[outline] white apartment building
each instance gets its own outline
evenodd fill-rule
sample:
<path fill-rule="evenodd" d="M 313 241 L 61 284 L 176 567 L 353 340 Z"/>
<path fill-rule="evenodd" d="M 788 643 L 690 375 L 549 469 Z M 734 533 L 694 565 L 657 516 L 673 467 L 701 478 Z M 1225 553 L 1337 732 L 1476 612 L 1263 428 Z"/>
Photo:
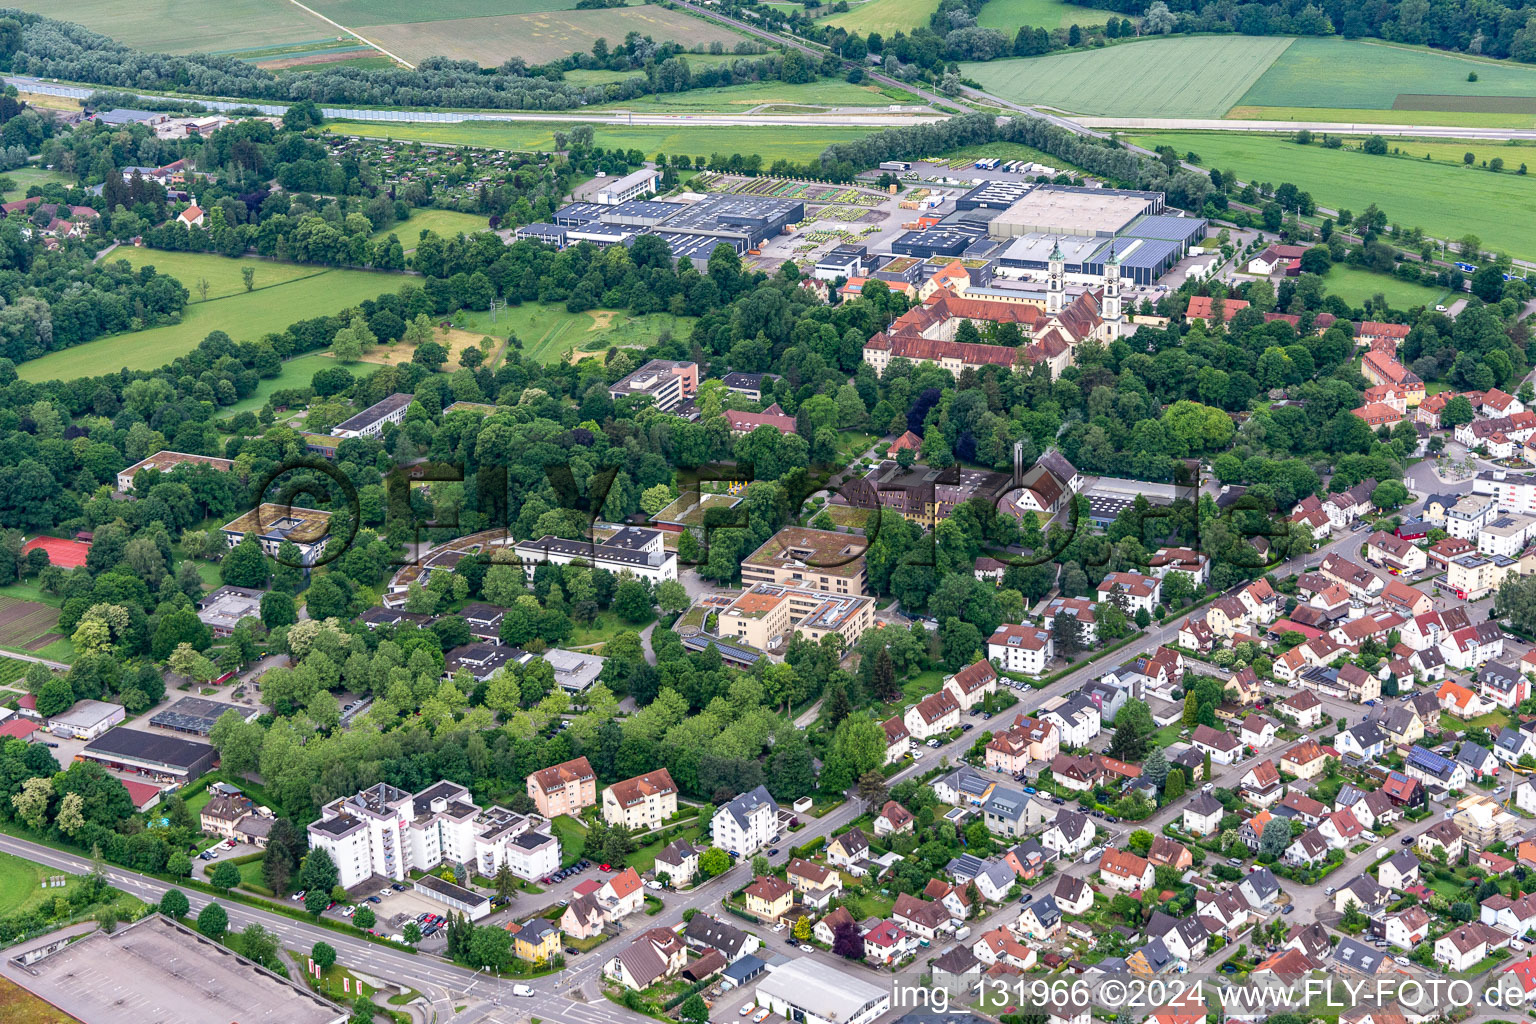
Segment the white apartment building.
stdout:
<path fill-rule="evenodd" d="M 1487 495 L 1473 494 L 1464 496 L 1446 512 L 1446 530 L 1452 537 L 1475 541 L 1479 533 L 1496 516 L 1497 504 L 1494 498 Z"/>
<path fill-rule="evenodd" d="M 383 783 L 322 807 L 322 817 L 307 827 L 311 848 L 325 849 L 338 869 L 340 885 L 350 890 L 376 876 L 403 882 L 412 870 L 428 871 L 444 863 L 471 865 L 474 873 L 490 877 L 505 863 L 514 874 L 531 880 L 559 869 L 560 846 L 543 817 L 521 815 L 496 805 L 484 810 L 471 801 L 467 788 L 445 780 L 415 795 Z"/>
<path fill-rule="evenodd" d="M 1488 495 L 1495 499 L 1498 507 L 1506 511 L 1521 514 L 1536 514 L 1536 474 L 1519 475 L 1502 471 L 1478 473 L 1473 482 L 1473 494 Z"/>
<path fill-rule="evenodd" d="M 760 786 L 740 795 L 717 809 L 711 823 L 711 840 L 713 845 L 741 857 L 749 856 L 767 845 L 778 833 L 779 808 L 764 786 Z"/>
<path fill-rule="evenodd" d="M 988 640 L 987 657 L 1003 670 L 1038 675 L 1044 672 L 1048 663 L 1054 657 L 1054 642 L 1050 630 L 1024 624 L 1004 624 Z"/>
<path fill-rule="evenodd" d="M 1516 514 L 1499 514 L 1487 522 L 1477 534 L 1477 546 L 1480 553 L 1488 555 L 1500 555 L 1511 558 L 1517 557 L 1532 536 L 1536 534 L 1536 517 Z"/>

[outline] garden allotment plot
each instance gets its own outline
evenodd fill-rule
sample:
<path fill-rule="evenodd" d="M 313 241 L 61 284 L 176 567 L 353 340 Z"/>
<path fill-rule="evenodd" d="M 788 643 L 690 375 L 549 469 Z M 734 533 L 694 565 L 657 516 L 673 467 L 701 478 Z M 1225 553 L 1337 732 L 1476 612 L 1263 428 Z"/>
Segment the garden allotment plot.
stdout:
<path fill-rule="evenodd" d="M 1045 106 L 1080 114 L 1135 117 L 1221 117 L 1238 101 L 1293 42 L 1292 38 L 1203 36 L 1144 40 L 1105 48 L 1037 57 L 962 64 L 962 74 L 979 82 L 988 91 L 1017 103 Z"/>

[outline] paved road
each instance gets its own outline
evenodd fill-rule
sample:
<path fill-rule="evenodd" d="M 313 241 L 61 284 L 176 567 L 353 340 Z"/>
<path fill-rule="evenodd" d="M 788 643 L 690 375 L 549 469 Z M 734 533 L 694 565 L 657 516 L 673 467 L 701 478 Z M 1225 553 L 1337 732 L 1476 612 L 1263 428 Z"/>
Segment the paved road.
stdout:
<path fill-rule="evenodd" d="M 1304 129 L 1334 134 L 1463 138 L 1499 141 L 1514 139 L 1536 139 L 1536 129 L 1502 128 L 1476 128 L 1457 126 L 1435 126 L 1337 122 L 1186 118 L 1150 118 L 1075 116 L 1071 119 L 1083 127 L 1113 131 L 1140 130 L 1186 130 L 1252 132 L 1284 132 Z"/>

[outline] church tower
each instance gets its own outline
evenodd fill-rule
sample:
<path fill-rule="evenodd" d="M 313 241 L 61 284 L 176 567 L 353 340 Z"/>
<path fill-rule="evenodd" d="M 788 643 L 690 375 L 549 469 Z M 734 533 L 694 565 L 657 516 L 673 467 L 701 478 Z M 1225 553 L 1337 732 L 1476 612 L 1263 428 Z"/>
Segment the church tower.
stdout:
<path fill-rule="evenodd" d="M 1107 339 L 1112 340 L 1122 335 L 1124 318 L 1122 311 L 1120 264 L 1113 247 L 1104 267 L 1104 289 L 1102 309 L 1102 317 L 1105 323 Z"/>
<path fill-rule="evenodd" d="M 1052 315 L 1059 314 L 1065 307 L 1064 258 L 1058 242 L 1053 245 L 1053 249 L 1048 259 L 1048 285 L 1046 301 L 1046 313 Z"/>

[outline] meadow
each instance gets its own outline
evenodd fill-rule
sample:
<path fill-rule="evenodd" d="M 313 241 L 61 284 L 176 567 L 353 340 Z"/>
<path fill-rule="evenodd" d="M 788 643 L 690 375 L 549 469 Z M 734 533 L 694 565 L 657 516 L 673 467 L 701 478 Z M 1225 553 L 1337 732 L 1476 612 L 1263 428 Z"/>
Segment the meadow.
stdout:
<path fill-rule="evenodd" d="M 1485 247 L 1525 258 L 1536 256 L 1536 179 L 1508 172 L 1498 173 L 1420 158 L 1366 155 L 1356 149 L 1327 150 L 1318 145 L 1298 146 L 1286 136 L 1196 132 L 1145 134 L 1133 140 L 1143 146 L 1171 145 L 1180 152 L 1195 151 L 1206 165 L 1235 171 L 1241 180 L 1288 181 L 1309 192 L 1319 205 L 1332 209 L 1347 208 L 1358 212 L 1374 201 L 1391 221 L 1423 230 L 1434 237 L 1457 239 L 1469 233 L 1478 236 Z M 1410 140 L 1390 140 L 1389 145 L 1400 146 L 1406 154 L 1419 154 L 1433 150 L 1503 155 L 1513 169 L 1520 162 L 1512 157 L 1525 150 L 1496 144 L 1419 142 Z"/>
<path fill-rule="evenodd" d="M 246 293 L 242 272 L 247 267 L 254 271 L 253 288 L 257 290 L 276 286 L 324 272 L 325 268 L 273 261 L 253 257 L 231 258 L 201 253 L 175 252 L 121 245 L 105 258 L 105 262 L 126 261 L 137 270 L 146 266 L 154 267 L 157 273 L 176 278 L 192 293 L 188 304 L 199 304 L 202 300 L 197 282 L 204 279 L 209 282 L 208 301 Z"/>
<path fill-rule="evenodd" d="M 256 340 L 266 333 L 280 331 L 297 320 L 330 314 L 386 292 L 393 292 L 409 279 L 400 275 L 347 269 L 303 268 L 319 272 L 268 288 L 230 295 L 224 298 L 190 302 L 181 323 L 98 339 L 19 364 L 18 373 L 23 379 L 37 381 L 99 375 L 125 368 L 132 370 L 153 370 L 194 349 L 209 333 L 220 329 L 236 340 Z M 209 262 L 208 274 L 219 273 L 218 263 Z M 201 259 L 220 262 L 226 258 L 207 254 Z"/>
<path fill-rule="evenodd" d="M 1460 55 L 1375 41 L 1307 37 L 1296 39 L 1267 69 L 1239 101 L 1241 106 L 1389 110 L 1395 115 L 1407 110 L 1437 111 L 1437 106 L 1465 112 L 1507 113 L 1491 98 L 1522 97 L 1530 99 L 1528 112 L 1536 118 L 1536 68 L 1521 64 Z M 1468 82 L 1468 73 L 1476 73 L 1478 81 Z M 1436 105 L 1424 105 L 1437 97 Z"/>
<path fill-rule="evenodd" d="M 677 41 L 686 47 L 718 41 L 731 46 L 742 37 L 713 22 L 657 6 L 649 5 L 616 9 L 567 10 L 369 25 L 362 35 L 411 62 L 438 55 L 495 67 L 514 55 L 536 65 L 589 49 L 599 37 L 618 44 L 632 31 L 659 41 Z"/>
<path fill-rule="evenodd" d="M 327 352 L 318 351 L 304 354 L 284 362 L 277 377 L 260 381 L 255 392 L 250 396 L 220 411 L 219 416 L 229 417 L 245 411 L 258 412 L 266 403 L 269 396 L 275 392 L 309 386 L 315 373 L 339 365 Z"/>
<path fill-rule="evenodd" d="M 961 64 L 961 74 L 979 82 L 985 90 L 1015 102 L 1047 106 L 1076 113 L 1136 117 L 1219 117 L 1226 113 L 1293 41 L 1284 37 L 1200 36 L 1142 40 L 1109 47 L 1043 56 Z"/>
<path fill-rule="evenodd" d="M 1403 310 L 1416 306 L 1431 306 L 1443 302 L 1450 293 L 1446 288 L 1406 282 L 1389 275 L 1377 273 L 1363 268 L 1336 264 L 1324 278 L 1327 293 L 1339 297 L 1352 306 L 1358 307 L 1378 294 L 1382 295 L 1392 308 Z"/>
<path fill-rule="evenodd" d="M 684 92 L 655 94 L 613 103 L 612 108 L 642 112 L 682 112 L 687 111 L 744 113 L 764 105 L 791 105 L 814 108 L 839 107 L 884 107 L 893 102 L 920 102 L 912 94 L 873 85 L 851 84 L 838 77 L 806 83 L 792 84 L 776 81 L 750 82 L 732 86 L 689 90 Z"/>
<path fill-rule="evenodd" d="M 572 314 L 561 304 L 526 303 L 499 310 L 494 324 L 486 312 L 459 311 L 452 315 L 453 325 L 476 336 L 485 335 L 502 338 L 514 333 L 522 344 L 522 358 L 547 364 L 569 358 L 574 350 L 577 359 L 591 355 L 601 358 L 609 347 L 643 348 L 653 344 L 664 330 L 684 338 L 692 329 L 693 319 L 664 313 L 635 316 L 622 312 L 598 310 Z"/>
<path fill-rule="evenodd" d="M 839 26 L 862 35 L 877 31 L 887 38 L 898 30 L 908 32 L 917 27 L 928 25 L 930 16 L 938 7 L 938 0 L 868 0 L 864 4 L 851 5 L 849 11 L 826 18 L 826 24 Z"/>
<path fill-rule="evenodd" d="M 418 242 L 423 231 L 430 230 L 445 238 L 451 238 L 460 233 L 471 234 L 490 230 L 488 217 L 444 209 L 422 208 L 414 210 L 408 218 L 402 221 L 397 221 L 374 233 L 375 238 L 386 237 L 391 234 L 395 234 L 407 252 L 413 250 Z"/>
<path fill-rule="evenodd" d="M 306 5 L 341 24 L 351 27 L 418 21 L 457 20 L 492 16 L 550 12 L 575 9 L 576 0 L 436 0 L 428 6 L 416 0 L 306 0 Z"/>
<path fill-rule="evenodd" d="M 15 187 L 4 192 L 4 201 L 11 201 L 25 197 L 28 189 L 34 185 L 41 186 L 51 183 L 61 184 L 67 187 L 73 184 L 73 179 L 61 172 L 50 170 L 34 165 L 28 165 L 1 172 L 0 175 L 15 183 Z"/>
<path fill-rule="evenodd" d="M 859 139 L 877 129 L 807 127 L 718 127 L 683 125 L 639 126 L 594 124 L 594 144 L 605 147 L 636 148 L 650 156 L 658 152 L 708 156 L 713 153 L 760 154 L 765 164 L 783 158 L 802 163 L 816 159 L 829 144 Z M 495 148 L 521 152 L 552 151 L 555 131 L 569 131 L 576 123 L 543 121 L 388 124 L 336 121 L 327 123 L 334 131 L 356 136 Z"/>
<path fill-rule="evenodd" d="M 1116 12 L 1087 6 L 1065 3 L 1060 0 L 990 0 L 981 9 L 977 17 L 979 27 L 999 29 L 1012 36 L 1023 25 L 1052 29 L 1077 24 L 1081 26 L 1102 25 L 1111 17 L 1122 17 Z"/>
<path fill-rule="evenodd" d="M 127 45 L 148 51 L 169 53 L 224 52 L 288 44 L 303 44 L 336 37 L 338 30 L 286 0 L 222 0 L 215 4 L 197 0 L 158 0 L 154 3 L 126 4 L 118 0 L 74 0 L 62 6 L 57 0 L 7 0 L 6 6 L 75 22 Z"/>

